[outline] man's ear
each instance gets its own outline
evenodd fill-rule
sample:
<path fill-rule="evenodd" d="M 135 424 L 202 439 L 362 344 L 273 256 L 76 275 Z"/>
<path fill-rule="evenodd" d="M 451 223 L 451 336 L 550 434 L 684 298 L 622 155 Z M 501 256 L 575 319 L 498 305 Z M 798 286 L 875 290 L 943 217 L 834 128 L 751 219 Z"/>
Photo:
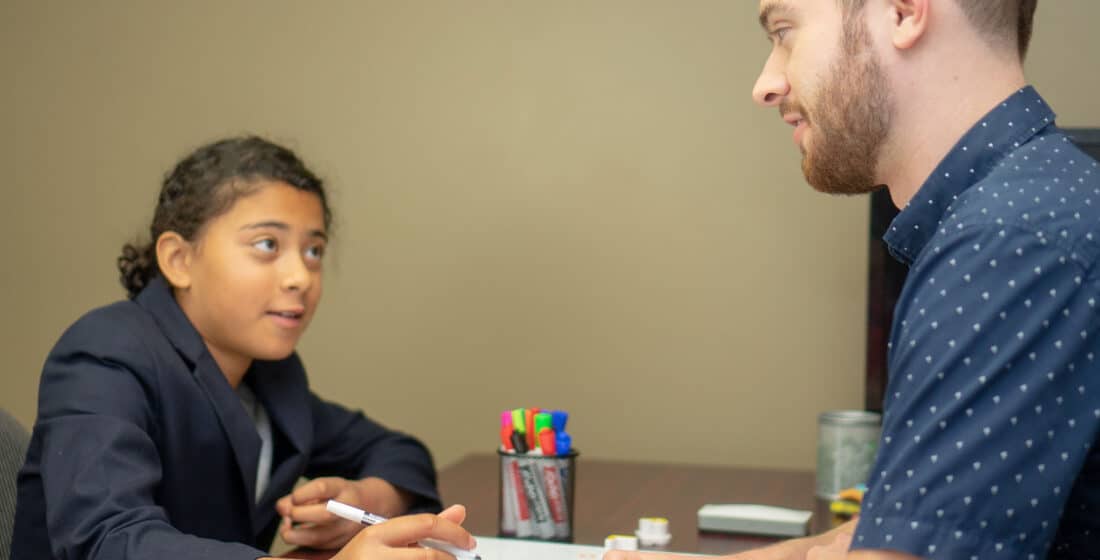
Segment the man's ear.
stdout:
<path fill-rule="evenodd" d="M 929 22 L 932 0 L 890 0 L 891 15 L 893 22 L 891 34 L 891 40 L 894 47 L 903 50 L 911 48 L 926 34 Z"/>
<path fill-rule="evenodd" d="M 157 261 L 161 272 L 172 287 L 185 290 L 191 286 L 191 265 L 193 261 L 194 251 L 194 246 L 175 231 L 166 231 L 160 235 L 156 241 L 156 251 Z"/>

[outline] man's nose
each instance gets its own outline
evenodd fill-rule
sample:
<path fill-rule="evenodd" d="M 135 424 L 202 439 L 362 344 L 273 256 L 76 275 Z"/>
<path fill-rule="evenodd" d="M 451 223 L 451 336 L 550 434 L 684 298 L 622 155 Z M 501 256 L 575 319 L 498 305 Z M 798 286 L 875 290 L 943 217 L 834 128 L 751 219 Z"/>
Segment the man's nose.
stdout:
<path fill-rule="evenodd" d="M 785 74 L 785 68 L 780 57 L 774 50 L 769 56 L 754 86 L 752 94 L 755 102 L 762 107 L 770 107 L 777 106 L 790 92 L 790 87 Z"/>

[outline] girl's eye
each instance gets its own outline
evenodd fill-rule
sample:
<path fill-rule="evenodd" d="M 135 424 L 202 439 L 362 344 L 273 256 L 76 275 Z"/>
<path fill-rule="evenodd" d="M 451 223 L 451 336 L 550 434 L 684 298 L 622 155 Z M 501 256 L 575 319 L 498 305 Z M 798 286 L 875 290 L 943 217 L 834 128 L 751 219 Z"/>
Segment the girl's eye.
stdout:
<path fill-rule="evenodd" d="M 264 252 L 274 252 L 277 248 L 275 240 L 269 238 L 265 238 L 257 241 L 253 243 L 253 247 L 258 249 Z"/>
<path fill-rule="evenodd" d="M 324 253 L 324 247 L 320 245 L 317 245 L 307 248 L 306 253 L 308 257 L 315 260 L 319 260 L 323 257 Z"/>

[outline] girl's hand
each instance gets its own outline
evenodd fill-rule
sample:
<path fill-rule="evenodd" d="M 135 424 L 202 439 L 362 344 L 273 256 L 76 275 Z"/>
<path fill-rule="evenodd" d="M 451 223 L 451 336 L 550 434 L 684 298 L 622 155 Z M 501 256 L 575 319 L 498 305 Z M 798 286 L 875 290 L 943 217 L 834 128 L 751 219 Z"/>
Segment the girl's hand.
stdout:
<path fill-rule="evenodd" d="M 276 509 L 283 518 L 279 533 L 287 544 L 320 549 L 335 549 L 343 546 L 362 529 L 362 525 L 337 517 L 326 510 L 327 500 L 333 499 L 385 517 L 399 515 L 407 509 L 410 500 L 406 495 L 382 479 L 370 478 L 356 481 L 335 477 L 327 477 L 311 480 L 277 502 Z"/>
<path fill-rule="evenodd" d="M 433 549 L 416 547 L 415 543 L 420 539 L 431 538 L 447 542 L 464 549 L 473 549 L 476 545 L 476 540 L 459 524 L 465 519 L 465 507 L 455 504 L 438 515 L 422 514 L 398 517 L 377 525 L 365 528 L 352 538 L 331 560 L 455 560 L 452 555 Z"/>

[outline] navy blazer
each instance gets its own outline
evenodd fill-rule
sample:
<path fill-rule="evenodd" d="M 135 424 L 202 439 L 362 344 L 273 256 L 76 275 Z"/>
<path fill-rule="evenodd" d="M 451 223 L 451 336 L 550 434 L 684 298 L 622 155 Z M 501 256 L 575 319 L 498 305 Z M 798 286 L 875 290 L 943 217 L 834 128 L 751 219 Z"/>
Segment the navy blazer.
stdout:
<path fill-rule="evenodd" d="M 379 477 L 417 496 L 413 511 L 440 511 L 433 464 L 427 449 L 412 437 L 391 431 L 359 414 L 324 401 L 311 392 L 297 354 L 280 361 L 254 361 L 245 379 L 267 410 L 272 425 L 274 452 L 269 486 L 257 502 L 254 494 L 261 441 L 247 412 L 163 280 L 157 278 L 135 298 L 91 311 L 66 331 L 48 357 L 40 381 L 38 413 L 24 467 L 19 474 L 12 560 L 69 559 L 145 559 L 182 558 L 255 559 L 270 545 L 279 521 L 274 502 L 291 491 L 299 476 Z"/>

